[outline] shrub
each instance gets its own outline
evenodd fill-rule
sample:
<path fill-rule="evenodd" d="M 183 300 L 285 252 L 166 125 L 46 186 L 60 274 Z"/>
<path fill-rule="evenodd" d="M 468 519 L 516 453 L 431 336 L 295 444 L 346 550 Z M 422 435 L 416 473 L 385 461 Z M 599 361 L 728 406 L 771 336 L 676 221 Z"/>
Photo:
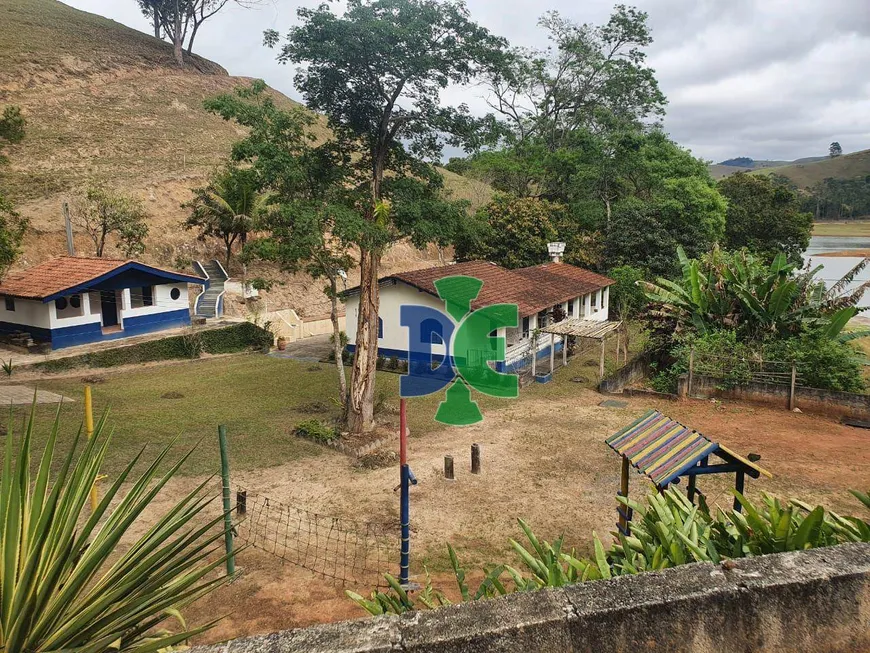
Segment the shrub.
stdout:
<path fill-rule="evenodd" d="M 0 505 L 4 506 L 4 527 L 0 529 L 0 547 L 8 560 L 0 572 L 0 596 L 13 608 L 0 611 L 0 651 L 165 651 L 208 629 L 216 622 L 185 631 L 172 635 L 159 627 L 167 620 L 181 620 L 179 611 L 227 581 L 227 577 L 216 574 L 226 559 L 211 554 L 224 537 L 222 513 L 213 511 L 210 497 L 202 496 L 203 483 L 155 521 L 155 525 L 127 546 L 121 545 L 131 526 L 176 473 L 187 456 L 165 469 L 170 446 L 166 446 L 138 480 L 131 474 L 139 456 L 108 486 L 95 511 L 85 509 L 90 489 L 94 484 L 112 440 L 102 418 L 86 443 L 78 435 L 61 461 L 53 460 L 60 425 L 57 417 L 40 460 L 35 467 L 31 458 L 33 414 L 19 437 L 6 438 L 5 472 L 0 492 Z"/>
<path fill-rule="evenodd" d="M 328 443 L 339 437 L 336 428 L 316 419 L 310 419 L 301 422 L 295 426 L 294 432 L 297 436 L 309 438 L 321 442 Z"/>
<path fill-rule="evenodd" d="M 862 366 L 856 357 L 855 351 L 846 343 L 827 338 L 818 331 L 806 332 L 795 338 L 777 342 L 765 349 L 765 356 L 780 361 L 797 362 L 800 384 L 809 387 L 839 391 L 860 392 L 865 389 L 862 373 Z"/>

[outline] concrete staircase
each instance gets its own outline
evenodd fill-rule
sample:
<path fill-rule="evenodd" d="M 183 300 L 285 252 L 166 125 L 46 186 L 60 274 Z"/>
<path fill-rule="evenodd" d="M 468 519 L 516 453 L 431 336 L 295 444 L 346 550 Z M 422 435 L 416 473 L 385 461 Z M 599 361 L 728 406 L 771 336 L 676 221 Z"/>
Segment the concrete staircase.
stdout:
<path fill-rule="evenodd" d="M 229 278 L 224 269 L 217 260 L 211 260 L 204 263 L 196 262 L 195 267 L 198 273 L 208 277 L 208 286 L 196 299 L 195 310 L 196 316 L 210 318 L 220 317 L 223 313 L 224 282 Z"/>

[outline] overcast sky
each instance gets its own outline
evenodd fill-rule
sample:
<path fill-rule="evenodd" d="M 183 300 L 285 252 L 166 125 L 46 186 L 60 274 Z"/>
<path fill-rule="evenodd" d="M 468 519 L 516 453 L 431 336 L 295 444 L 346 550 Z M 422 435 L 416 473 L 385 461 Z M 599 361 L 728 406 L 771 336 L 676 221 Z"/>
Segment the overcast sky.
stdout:
<path fill-rule="evenodd" d="M 787 159 L 826 154 L 830 141 L 838 140 L 846 153 L 870 147 L 870 5 L 867 0 L 639 0 L 634 4 L 648 12 L 655 42 L 649 50 L 649 61 L 669 102 L 664 125 L 672 138 L 701 157 L 715 161 L 738 156 L 775 159 Z M 319 0 L 268 0 L 268 4 L 254 11 L 232 7 L 205 24 L 195 42 L 198 53 L 223 65 L 231 74 L 258 77 L 295 99 L 302 99 L 292 86 L 292 68 L 276 63 L 275 52 L 261 46 L 263 29 L 274 28 L 283 33 L 296 19 L 296 7 L 319 4 Z M 614 3 L 607 0 L 467 0 L 473 18 L 515 45 L 545 46 L 545 34 L 534 24 L 543 11 L 554 8 L 575 21 L 605 23 Z M 150 24 L 140 15 L 136 0 L 65 0 L 70 5 L 105 16 L 146 32 Z M 483 91 L 469 89 L 447 93 L 446 100 L 484 106 L 473 97 Z"/>

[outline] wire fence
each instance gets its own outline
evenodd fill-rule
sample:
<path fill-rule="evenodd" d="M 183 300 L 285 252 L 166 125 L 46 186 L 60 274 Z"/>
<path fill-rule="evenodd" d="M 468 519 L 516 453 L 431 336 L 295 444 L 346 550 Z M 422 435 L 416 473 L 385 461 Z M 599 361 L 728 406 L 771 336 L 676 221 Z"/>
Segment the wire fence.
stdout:
<path fill-rule="evenodd" d="M 398 529 L 380 524 L 363 522 L 322 514 L 276 501 L 244 487 L 237 486 L 235 512 L 236 517 L 235 530 L 239 541 L 343 585 L 366 585 L 382 587 L 387 585 L 382 574 L 390 571 L 398 563 L 399 545 Z"/>
<path fill-rule="evenodd" d="M 801 364 L 787 361 L 773 361 L 737 356 L 721 356 L 693 353 L 690 365 L 693 375 L 702 375 L 722 380 L 733 386 L 754 382 L 790 385 L 794 374 L 795 385 L 801 385 Z"/>

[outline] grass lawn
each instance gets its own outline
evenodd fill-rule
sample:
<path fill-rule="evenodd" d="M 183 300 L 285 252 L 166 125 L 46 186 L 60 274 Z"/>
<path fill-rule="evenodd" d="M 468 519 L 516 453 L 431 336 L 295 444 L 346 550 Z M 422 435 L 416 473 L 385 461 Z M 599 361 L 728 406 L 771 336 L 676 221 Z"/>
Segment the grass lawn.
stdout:
<path fill-rule="evenodd" d="M 852 221 L 848 222 L 832 222 L 814 223 L 812 234 L 815 236 L 839 236 L 843 237 L 854 236 L 870 236 L 870 221 Z"/>
<path fill-rule="evenodd" d="M 114 441 L 103 470 L 110 475 L 120 470 L 146 443 L 154 452 L 177 437 L 179 453 L 200 444 L 182 471 L 182 475 L 204 475 L 218 471 L 217 425 L 224 424 L 228 427 L 233 471 L 240 471 L 264 468 L 319 455 L 334 455 L 327 449 L 296 437 L 291 433 L 296 423 L 309 418 L 328 419 L 338 415 L 337 386 L 334 367 L 255 354 L 207 359 L 180 364 L 98 372 L 105 382 L 92 385 L 96 418 L 109 410 L 108 424 L 114 431 Z M 551 384 L 532 386 L 521 391 L 521 398 L 557 399 L 571 396 L 580 386 L 593 387 L 597 381 L 598 353 L 588 351 L 575 357 L 568 371 L 562 371 Z M 62 443 L 70 443 L 83 419 L 83 376 L 43 380 L 38 384 L 41 389 L 57 392 L 76 400 L 62 408 Z M 443 428 L 433 420 L 444 393 L 439 394 L 409 401 L 409 424 L 414 438 Z M 384 410 L 380 419 L 389 423 L 397 419 L 399 374 L 379 372 L 377 396 Z M 39 421 L 37 443 L 44 440 L 56 410 L 54 405 L 37 406 Z M 512 401 L 474 394 L 484 414 L 511 406 Z M 19 421 L 30 408 L 19 405 L 13 409 Z M 608 370 L 613 368 L 613 342 L 608 349 Z M 632 349 L 642 345 L 642 338 L 634 337 Z M 162 398 L 168 393 L 184 395 L 179 398 Z"/>

